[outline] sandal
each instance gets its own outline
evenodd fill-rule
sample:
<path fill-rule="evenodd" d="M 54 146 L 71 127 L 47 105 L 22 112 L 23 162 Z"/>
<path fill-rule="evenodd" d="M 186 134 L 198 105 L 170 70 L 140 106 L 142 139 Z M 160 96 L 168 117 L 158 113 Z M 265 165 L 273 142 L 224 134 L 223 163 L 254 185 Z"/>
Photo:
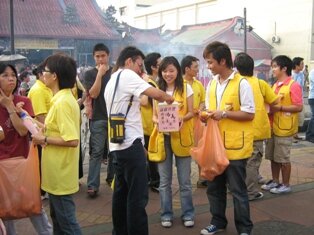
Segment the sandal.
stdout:
<path fill-rule="evenodd" d="M 93 189 L 88 189 L 87 192 L 90 197 L 92 197 L 92 198 L 97 196 L 98 191 Z"/>

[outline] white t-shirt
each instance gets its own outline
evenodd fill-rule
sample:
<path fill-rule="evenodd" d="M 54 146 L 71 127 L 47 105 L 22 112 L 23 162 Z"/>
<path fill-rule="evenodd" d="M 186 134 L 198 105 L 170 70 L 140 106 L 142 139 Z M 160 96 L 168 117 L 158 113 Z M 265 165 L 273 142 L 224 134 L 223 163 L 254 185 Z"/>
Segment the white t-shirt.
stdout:
<path fill-rule="evenodd" d="M 187 86 L 187 95 L 186 96 L 187 98 L 191 96 L 192 94 L 193 96 L 193 91 L 192 87 L 188 84 L 186 84 Z M 166 93 L 169 95 L 173 96 L 174 91 L 172 90 L 166 90 Z"/>
<path fill-rule="evenodd" d="M 108 117 L 110 114 L 110 109 L 112 102 L 113 95 L 117 77 L 120 72 L 121 73 L 111 112 L 113 114 L 122 113 L 125 115 L 128 107 L 131 96 L 134 95 L 132 105 L 127 115 L 125 125 L 125 141 L 121 144 L 109 143 L 109 147 L 110 151 L 122 150 L 130 147 L 136 138 L 142 138 L 142 143 L 144 143 L 143 132 L 140 109 L 140 102 L 139 98 L 142 93 L 151 86 L 146 82 L 138 75 L 133 71 L 129 69 L 120 69 L 112 74 L 110 79 L 106 87 L 104 94 L 105 102 L 106 102 Z"/>
<path fill-rule="evenodd" d="M 240 100 L 241 104 L 240 109 L 241 111 L 249 113 L 255 113 L 255 109 L 254 98 L 252 89 L 250 85 L 246 79 L 242 79 L 240 83 Z M 213 79 L 217 80 L 216 100 L 217 98 L 217 108 L 219 111 L 220 104 L 222 97 L 224 91 L 229 81 L 230 80 L 234 78 L 235 74 L 235 72 L 233 72 L 224 82 L 220 83 L 219 80 L 219 75 L 216 75 Z M 205 105 L 207 109 L 209 108 L 209 104 L 210 100 L 209 101 L 210 86 L 210 82 L 206 88 L 206 92 Z"/>

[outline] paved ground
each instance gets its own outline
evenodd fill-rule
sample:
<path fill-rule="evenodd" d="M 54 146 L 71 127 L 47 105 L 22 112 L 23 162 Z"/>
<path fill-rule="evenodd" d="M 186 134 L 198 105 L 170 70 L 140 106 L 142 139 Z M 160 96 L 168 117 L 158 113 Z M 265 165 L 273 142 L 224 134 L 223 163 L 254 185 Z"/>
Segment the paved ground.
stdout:
<path fill-rule="evenodd" d="M 307 235 L 314 234 L 314 205 L 313 201 L 314 195 L 314 144 L 304 141 L 294 144 L 292 154 L 292 174 L 291 181 L 293 192 L 285 195 L 276 196 L 266 192 L 264 198 L 257 201 L 251 202 L 251 216 L 254 223 L 253 235 L 292 235 L 296 234 Z M 88 157 L 84 162 L 85 175 L 81 181 L 80 191 L 75 196 L 75 200 L 77 208 L 77 217 L 82 229 L 84 235 L 107 235 L 111 234 L 112 225 L 111 220 L 111 201 L 112 191 L 105 182 L 106 174 L 106 165 L 102 165 L 100 194 L 96 199 L 90 199 L 86 193 L 86 179 L 87 175 Z M 196 208 L 196 223 L 194 228 L 187 229 L 182 224 L 180 220 L 180 204 L 177 179 L 173 180 L 173 193 L 175 214 L 175 218 L 173 227 L 169 229 L 161 228 L 159 220 L 159 195 L 151 191 L 147 211 L 149 217 L 149 230 L 151 235 L 157 235 L 161 234 L 165 235 L 180 234 L 191 235 L 199 234 L 200 230 L 208 224 L 210 217 L 208 204 L 205 189 L 196 189 L 197 173 L 196 163 L 192 163 L 193 200 Z M 36 234 L 28 218 L 16 221 L 17 230 L 19 235 L 31 235 Z M 236 234 L 233 218 L 233 209 L 232 202 L 229 197 L 227 212 L 229 223 L 227 230 L 219 234 L 226 235 Z M 264 160 L 261 167 L 261 173 L 265 178 L 270 178 L 270 165 L 268 161 Z M 45 210 L 49 213 L 48 201 L 44 201 Z"/>

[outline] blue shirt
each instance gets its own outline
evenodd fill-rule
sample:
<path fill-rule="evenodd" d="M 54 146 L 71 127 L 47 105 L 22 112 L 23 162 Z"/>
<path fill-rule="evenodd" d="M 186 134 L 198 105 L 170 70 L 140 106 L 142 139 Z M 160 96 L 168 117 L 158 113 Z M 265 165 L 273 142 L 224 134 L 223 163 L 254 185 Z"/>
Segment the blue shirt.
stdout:
<path fill-rule="evenodd" d="M 304 85 L 304 81 L 305 79 L 303 71 L 301 71 L 297 73 L 296 73 L 292 71 L 292 78 L 301 85 L 301 86 L 303 90 Z"/>
<path fill-rule="evenodd" d="M 309 74 L 309 79 L 310 85 L 309 90 L 309 94 L 308 98 L 310 99 L 314 99 L 314 69 L 312 69 Z"/>

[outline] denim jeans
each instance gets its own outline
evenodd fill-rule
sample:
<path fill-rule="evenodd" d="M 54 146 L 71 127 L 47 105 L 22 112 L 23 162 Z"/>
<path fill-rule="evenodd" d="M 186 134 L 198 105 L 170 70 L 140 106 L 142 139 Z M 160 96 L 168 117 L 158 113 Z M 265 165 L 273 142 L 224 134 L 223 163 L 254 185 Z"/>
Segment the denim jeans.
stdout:
<path fill-rule="evenodd" d="M 314 99 L 308 99 L 308 103 L 310 107 L 312 115 L 311 114 L 311 119 L 310 119 L 306 133 L 306 140 L 310 141 L 314 143 Z"/>
<path fill-rule="evenodd" d="M 49 195 L 50 215 L 53 223 L 53 233 L 56 235 L 82 235 L 81 230 L 79 225 L 77 222 L 75 212 L 75 205 L 71 195 L 54 195 L 49 193 Z"/>
<path fill-rule="evenodd" d="M 250 218 L 250 210 L 248 198 L 247 190 L 245 182 L 246 176 L 246 159 L 241 160 L 230 160 L 230 164 L 226 169 L 223 174 L 215 177 L 213 181 L 208 181 L 207 195 L 210 205 L 210 211 L 212 215 L 211 223 L 221 229 L 226 227 L 228 222 L 225 214 L 226 210 L 227 198 L 227 190 L 226 185 L 228 184 L 229 189 L 233 197 L 234 211 L 234 219 L 236 228 L 238 233 L 246 233 L 250 234 L 253 227 L 252 222 Z"/>
<path fill-rule="evenodd" d="M 171 186 L 172 182 L 173 160 L 173 152 L 171 148 L 170 137 L 169 135 L 164 135 L 164 142 L 166 154 L 166 160 L 158 164 L 158 168 L 160 176 L 160 184 L 159 191 L 161 202 L 161 220 L 173 220 L 172 195 L 172 190 Z M 189 220 L 194 219 L 194 208 L 192 200 L 191 172 L 191 157 L 179 157 L 175 156 L 175 160 L 176 164 L 178 180 L 179 184 L 180 195 L 182 215 L 181 216 L 182 220 Z"/>
<path fill-rule="evenodd" d="M 112 203 L 113 235 L 148 235 L 148 220 L 145 208 L 148 202 L 148 187 L 147 182 L 146 159 L 143 146 L 140 139 L 136 139 L 133 144 L 133 145 L 126 149 L 112 152 L 114 169 L 115 169 L 115 174 L 114 189 Z"/>
<path fill-rule="evenodd" d="M 90 123 L 90 152 L 89 167 L 87 183 L 88 189 L 91 189 L 98 190 L 100 185 L 100 173 L 101 165 L 105 149 L 105 147 L 108 143 L 107 144 L 108 135 L 107 137 L 108 129 L 108 124 L 107 120 L 92 120 Z"/>
<path fill-rule="evenodd" d="M 48 220 L 47 214 L 45 212 L 43 208 L 42 209 L 42 213 L 38 215 L 31 216 L 29 217 L 36 231 L 39 235 L 52 235 L 52 231 L 53 233 L 52 227 Z M 7 235 L 16 235 L 16 232 L 14 224 L 14 220 L 5 220 L 3 222 L 6 228 Z"/>

